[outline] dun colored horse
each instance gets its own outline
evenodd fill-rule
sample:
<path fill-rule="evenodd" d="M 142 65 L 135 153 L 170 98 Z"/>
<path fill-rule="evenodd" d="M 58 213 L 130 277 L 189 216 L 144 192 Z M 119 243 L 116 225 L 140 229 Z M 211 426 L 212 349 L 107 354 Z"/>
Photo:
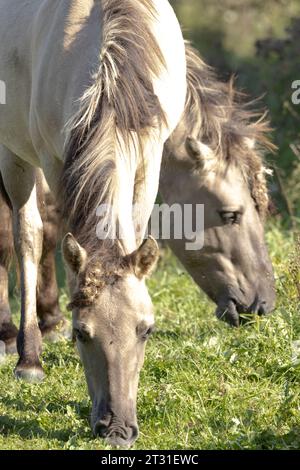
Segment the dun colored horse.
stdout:
<path fill-rule="evenodd" d="M 252 111 L 244 97 L 234 90 L 232 80 L 228 85 L 219 81 L 212 70 L 199 57 L 190 45 L 187 44 L 188 92 L 184 114 L 179 125 L 166 144 L 160 180 L 160 192 L 163 200 L 171 206 L 176 203 L 180 205 L 200 203 L 204 204 L 204 245 L 201 250 L 191 251 L 185 249 L 186 239 L 170 239 L 170 247 L 182 262 L 195 281 L 217 305 L 216 316 L 238 327 L 240 320 L 240 313 L 256 313 L 263 315 L 273 310 L 275 303 L 275 289 L 272 265 L 268 254 L 264 237 L 264 221 L 268 206 L 268 195 L 266 181 L 267 170 L 263 162 L 263 151 L 275 149 L 267 137 L 270 129 L 264 115 Z"/>
<path fill-rule="evenodd" d="M 19 358 L 15 371 L 16 377 L 31 381 L 43 380 L 44 375 L 40 361 L 41 335 L 37 319 L 37 291 L 38 268 L 42 253 L 43 226 L 38 207 L 36 183 L 36 166 L 41 168 L 53 193 L 59 200 L 59 209 L 65 228 L 63 251 L 69 272 L 73 326 L 92 401 L 92 427 L 94 434 L 107 438 L 112 444 L 131 445 L 137 437 L 136 400 L 139 374 L 144 358 L 145 345 L 154 323 L 152 304 L 145 285 L 145 277 L 151 272 L 158 255 L 157 243 L 150 238 L 141 244 L 156 197 L 164 143 L 177 125 L 184 109 L 186 90 L 186 66 L 184 42 L 176 16 L 167 0 L 29 0 L 0 0 L 0 78 L 6 85 L 6 104 L 0 107 L 0 168 L 6 193 L 12 206 L 15 247 L 21 274 L 21 322 L 17 340 Z M 133 218 L 133 205 L 136 201 L 143 208 L 138 223 L 140 231 L 136 234 Z"/>

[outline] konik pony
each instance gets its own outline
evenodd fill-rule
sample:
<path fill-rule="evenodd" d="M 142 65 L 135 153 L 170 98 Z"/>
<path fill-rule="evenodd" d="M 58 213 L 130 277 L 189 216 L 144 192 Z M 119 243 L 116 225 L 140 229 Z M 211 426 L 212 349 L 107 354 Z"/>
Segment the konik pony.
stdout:
<path fill-rule="evenodd" d="M 248 103 L 243 95 L 234 89 L 232 80 L 227 84 L 218 80 L 214 71 L 202 61 L 194 49 L 188 43 L 186 47 L 188 89 L 185 110 L 180 123 L 166 144 L 160 180 L 160 194 L 167 205 L 204 204 L 204 245 L 201 250 L 191 251 L 185 249 L 186 239 L 171 239 L 169 244 L 195 281 L 217 305 L 216 316 L 237 327 L 240 322 L 240 313 L 255 313 L 262 315 L 272 311 L 275 305 L 275 285 L 273 272 L 264 237 L 264 223 L 268 208 L 268 195 L 266 178 L 269 171 L 264 164 L 263 156 L 266 151 L 274 151 L 275 147 L 268 138 L 270 128 L 264 113 L 252 111 L 253 103 Z"/>
<path fill-rule="evenodd" d="M 157 244 L 151 238 L 140 244 L 156 197 L 164 143 L 178 123 L 184 108 L 186 92 L 186 67 L 184 43 L 177 19 L 167 0 L 0 0 L 0 78 L 6 85 L 6 104 L 0 107 L 0 168 L 4 186 L 12 208 L 15 247 L 21 274 L 21 322 L 17 340 L 19 358 L 15 371 L 16 377 L 31 381 L 43 380 L 44 374 L 40 361 L 41 333 L 38 325 L 36 288 L 42 249 L 43 226 L 38 207 L 36 185 L 36 166 L 41 168 L 53 193 L 60 201 L 59 208 L 67 234 L 63 241 L 63 252 L 69 271 L 73 324 L 92 402 L 92 427 L 94 434 L 107 438 L 112 444 L 129 445 L 137 438 L 136 401 L 139 373 L 143 363 L 145 344 L 154 322 L 151 302 L 144 282 L 157 258 Z M 138 234 L 132 216 L 134 202 L 143 208 L 138 221 Z M 98 232 L 99 218 L 102 236 Z"/>

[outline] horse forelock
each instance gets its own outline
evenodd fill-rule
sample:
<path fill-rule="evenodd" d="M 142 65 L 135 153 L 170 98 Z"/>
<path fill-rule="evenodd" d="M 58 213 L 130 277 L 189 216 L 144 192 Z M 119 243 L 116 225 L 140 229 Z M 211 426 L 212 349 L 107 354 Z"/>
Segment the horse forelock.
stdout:
<path fill-rule="evenodd" d="M 118 244 L 108 249 L 104 244 L 89 260 L 83 271 L 79 275 L 78 284 L 76 289 L 72 296 L 71 302 L 68 306 L 69 311 L 75 308 L 87 307 L 91 306 L 97 299 L 103 289 L 107 286 L 111 286 L 117 283 L 118 281 L 131 272 L 134 273 L 134 268 L 131 257 L 123 255 L 122 250 Z"/>
<path fill-rule="evenodd" d="M 95 219 L 97 207 L 104 203 L 112 207 L 118 187 L 116 155 L 118 151 L 131 148 L 131 152 L 127 152 L 128 159 L 136 159 L 132 148 L 142 157 L 143 142 L 153 127 L 158 126 L 165 122 L 165 115 L 153 88 L 153 78 L 158 76 L 165 65 L 163 56 L 150 25 L 156 13 L 152 0 L 97 0 L 94 8 L 99 8 L 99 19 L 102 23 L 102 39 L 99 54 L 99 67 L 92 77 L 92 83 L 80 100 L 78 110 L 67 125 L 67 139 L 62 184 L 62 213 L 69 221 L 71 230 L 76 231 L 80 242 L 87 243 L 90 229 L 95 228 Z M 129 168 L 132 161 L 128 161 Z"/>
<path fill-rule="evenodd" d="M 119 265 L 115 259 L 110 261 L 109 265 L 105 267 L 102 263 L 89 264 L 85 271 L 80 276 L 78 286 L 72 296 L 71 302 L 68 306 L 69 310 L 82 307 L 87 307 L 93 304 L 101 291 L 106 287 L 104 286 L 115 284 L 122 276 L 124 272 L 124 267 L 123 267 L 119 258 L 116 259 L 120 261 Z"/>
<path fill-rule="evenodd" d="M 245 101 L 245 96 L 234 88 L 234 78 L 230 79 L 229 83 L 225 83 L 218 80 L 213 69 L 200 58 L 197 52 L 190 44 L 186 42 L 187 74 L 187 95 L 183 119 L 185 135 L 191 135 L 208 145 L 216 157 L 216 169 L 233 164 L 239 168 L 248 182 L 254 200 L 260 213 L 265 214 L 268 204 L 268 197 L 266 179 L 266 170 L 263 163 L 263 155 L 265 150 L 275 151 L 275 147 L 268 137 L 271 129 L 265 113 L 255 111 L 251 109 L 254 103 Z M 255 145 L 249 145 L 252 141 Z"/>

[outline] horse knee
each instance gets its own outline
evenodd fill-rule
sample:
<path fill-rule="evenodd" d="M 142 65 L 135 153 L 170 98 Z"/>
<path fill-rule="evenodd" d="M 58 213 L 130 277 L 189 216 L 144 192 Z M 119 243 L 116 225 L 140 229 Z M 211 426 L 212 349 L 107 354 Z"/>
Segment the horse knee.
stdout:
<path fill-rule="evenodd" d="M 57 245 L 57 228 L 53 221 L 45 221 L 43 225 L 43 256 L 45 256 L 52 252 L 54 253 Z"/>
<path fill-rule="evenodd" d="M 37 266 L 40 261 L 42 252 L 43 234 L 43 224 L 40 215 L 38 211 L 33 212 L 22 209 L 19 211 L 15 211 L 14 214 L 15 220 L 14 229 L 15 247 L 19 262 L 23 262 L 23 260 L 30 259 Z"/>

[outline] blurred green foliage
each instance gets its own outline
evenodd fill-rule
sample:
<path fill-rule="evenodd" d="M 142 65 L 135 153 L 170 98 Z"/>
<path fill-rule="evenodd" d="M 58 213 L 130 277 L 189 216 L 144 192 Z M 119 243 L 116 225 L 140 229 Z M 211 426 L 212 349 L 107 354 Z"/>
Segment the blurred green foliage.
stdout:
<path fill-rule="evenodd" d="M 270 189 L 281 215 L 284 219 L 292 213 L 295 221 L 300 218 L 300 105 L 292 104 L 292 83 L 300 78 L 300 0 L 170 0 L 175 8 L 182 26 L 185 37 L 193 42 L 206 62 L 216 67 L 220 78 L 227 79 L 233 72 L 237 77 L 237 86 L 253 97 L 263 96 L 261 106 L 268 109 L 274 130 L 273 139 L 279 148 L 276 155 L 267 157 L 271 165 L 277 169 L 270 185 Z"/>

